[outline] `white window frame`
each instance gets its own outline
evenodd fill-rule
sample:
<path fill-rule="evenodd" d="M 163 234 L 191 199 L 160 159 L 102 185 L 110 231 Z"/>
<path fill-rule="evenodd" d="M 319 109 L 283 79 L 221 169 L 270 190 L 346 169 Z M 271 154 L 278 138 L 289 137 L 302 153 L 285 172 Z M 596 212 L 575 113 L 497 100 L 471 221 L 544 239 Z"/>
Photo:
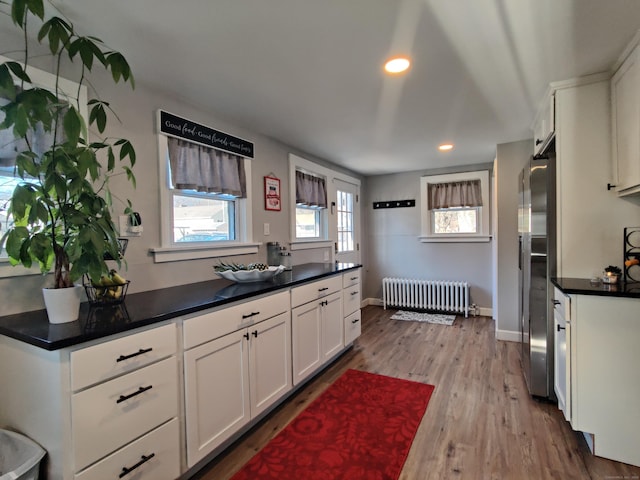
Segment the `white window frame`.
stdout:
<path fill-rule="evenodd" d="M 290 229 L 290 251 L 334 247 L 334 239 L 337 239 L 337 229 L 336 222 L 330 219 L 335 213 L 335 206 L 331 207 L 333 200 L 336 196 L 335 180 L 339 180 L 356 186 L 359 192 L 361 184 L 359 179 L 346 175 L 303 158 L 294 154 L 289 153 L 289 189 Z M 320 210 L 321 234 L 320 238 L 296 238 L 296 174 L 296 170 L 325 178 L 327 193 L 327 208 Z M 356 229 L 360 229 L 359 223 Z"/>
<path fill-rule="evenodd" d="M 85 85 L 80 85 L 76 82 L 62 78 L 56 79 L 55 75 L 28 65 L 26 71 L 32 81 L 31 85 L 46 89 L 54 92 L 56 88 L 56 82 L 58 82 L 58 88 L 61 93 L 74 100 L 77 96 L 79 100 L 78 111 L 85 120 L 88 126 L 87 93 L 87 89 Z M 21 265 L 12 266 L 3 248 L 0 257 L 0 278 L 12 277 L 30 275 L 42 275 L 41 271 L 37 264 L 28 269 Z M 7 57 L 0 55 L 0 63 L 4 63 L 8 61 L 16 61 Z M 20 81 L 16 79 L 16 85 Z M 23 67 L 24 64 L 18 61 Z"/>
<path fill-rule="evenodd" d="M 329 247 L 333 246 L 329 236 L 328 208 L 318 209 L 319 213 L 319 224 L 320 233 L 319 237 L 296 237 L 296 171 L 300 171 L 309 174 L 324 178 L 327 191 L 327 202 L 329 205 L 331 198 L 329 188 L 332 171 L 298 156 L 289 153 L 289 165 L 290 207 L 291 221 L 290 236 L 291 240 L 290 245 L 291 250 L 296 250 Z"/>
<path fill-rule="evenodd" d="M 421 233 L 419 240 L 424 243 L 437 242 L 447 242 L 451 243 L 460 242 L 489 242 L 491 238 L 490 233 L 490 215 L 491 211 L 489 199 L 489 191 L 490 187 L 489 180 L 489 171 L 485 170 L 477 171 L 436 175 L 422 176 L 420 180 L 421 206 Z M 474 233 L 470 233 L 438 234 L 434 233 L 433 216 L 432 211 L 428 209 L 428 184 L 454 182 L 466 180 L 480 180 L 482 200 L 482 207 L 479 207 L 478 232 Z"/>
<path fill-rule="evenodd" d="M 198 242 L 186 242 L 182 243 L 173 241 L 173 196 L 170 184 L 168 162 L 168 140 L 166 135 L 159 133 L 158 138 L 159 166 L 160 200 L 161 247 L 150 248 L 156 263 L 221 257 L 235 255 L 253 254 L 258 253 L 259 243 L 253 242 L 252 219 L 252 202 L 251 159 L 244 159 L 246 181 L 247 197 L 242 199 L 236 199 L 236 236 L 235 240 L 226 241 Z"/>

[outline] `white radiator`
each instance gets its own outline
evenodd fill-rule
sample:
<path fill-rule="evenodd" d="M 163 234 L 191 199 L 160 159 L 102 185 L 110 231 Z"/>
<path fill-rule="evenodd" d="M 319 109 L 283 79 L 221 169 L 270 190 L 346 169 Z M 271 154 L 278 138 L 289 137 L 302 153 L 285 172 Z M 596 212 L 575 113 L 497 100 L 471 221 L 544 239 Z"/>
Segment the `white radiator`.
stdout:
<path fill-rule="evenodd" d="M 457 313 L 463 313 L 467 318 L 469 311 L 469 282 L 455 281 L 437 281 L 402 278 L 388 278 L 383 278 L 383 303 L 385 310 L 388 306 L 414 309 L 435 310 Z"/>

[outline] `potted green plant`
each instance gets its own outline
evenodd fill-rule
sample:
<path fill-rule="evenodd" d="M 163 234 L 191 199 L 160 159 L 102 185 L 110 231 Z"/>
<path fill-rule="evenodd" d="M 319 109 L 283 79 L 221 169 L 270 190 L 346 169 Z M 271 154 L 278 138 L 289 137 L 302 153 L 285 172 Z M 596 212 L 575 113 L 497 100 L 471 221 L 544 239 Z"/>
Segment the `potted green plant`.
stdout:
<path fill-rule="evenodd" d="M 135 188 L 135 177 L 132 171 L 136 158 L 132 144 L 124 138 L 102 138 L 107 125 L 108 114 L 112 114 L 109 104 L 97 96 L 83 105 L 81 91 L 87 81 L 87 74 L 97 66 L 109 72 L 115 83 L 128 81 L 134 88 L 134 80 L 128 63 L 120 53 L 109 49 L 96 37 L 79 35 L 72 23 L 58 16 L 46 18 L 43 0 L 15 0 L 8 2 L 0 1 L 0 5 L 10 6 L 10 15 L 15 26 L 23 31 L 24 49 L 20 62 L 11 60 L 0 64 L 0 96 L 8 101 L 0 110 L 5 114 L 0 129 L 10 129 L 23 147 L 16 153 L 15 174 L 21 179 L 12 195 L 8 211 L 14 222 L 0 240 L 12 264 L 28 267 L 37 263 L 44 274 L 53 270 L 54 288 L 44 290 L 49 320 L 54 323 L 77 319 L 80 299 L 79 287 L 74 285 L 86 275 L 96 284 L 109 270 L 105 257 L 121 261 L 118 233 L 111 216 L 112 200 L 109 184 L 111 176 L 124 174 Z M 38 42 L 47 46 L 54 62 L 55 87 L 51 90 L 34 85 L 29 75 L 31 56 L 29 34 L 33 21 L 38 23 Z M 47 292 L 54 293 L 71 290 L 71 297 L 77 300 L 68 317 L 60 317 L 50 312 Z M 78 71 L 77 92 L 70 95 L 59 86 L 65 81 L 60 69 L 67 57 L 74 66 L 68 70 Z M 43 148 L 34 141 L 35 131 L 46 132 L 50 142 Z M 127 200 L 124 214 L 132 214 L 131 203 Z M 88 125 L 81 113 L 85 108 L 88 113 Z M 89 139 L 89 126 L 98 130 Z"/>

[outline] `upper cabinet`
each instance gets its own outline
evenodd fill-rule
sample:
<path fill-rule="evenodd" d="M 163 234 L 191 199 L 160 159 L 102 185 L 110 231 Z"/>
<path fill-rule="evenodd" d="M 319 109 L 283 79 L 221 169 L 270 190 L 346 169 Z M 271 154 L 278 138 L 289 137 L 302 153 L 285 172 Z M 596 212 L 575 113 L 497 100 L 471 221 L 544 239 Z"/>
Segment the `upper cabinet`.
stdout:
<path fill-rule="evenodd" d="M 555 130 L 555 93 L 550 89 L 545 96 L 544 103 L 542 104 L 534 123 L 533 127 L 534 133 L 534 154 L 537 155 L 546 150 L 554 136 Z"/>
<path fill-rule="evenodd" d="M 619 66 L 616 70 L 611 81 L 612 123 L 612 147 L 613 177 L 616 190 L 620 196 L 640 193 L 640 68 L 639 64 L 640 56 L 640 31 L 623 53 L 618 62 Z"/>

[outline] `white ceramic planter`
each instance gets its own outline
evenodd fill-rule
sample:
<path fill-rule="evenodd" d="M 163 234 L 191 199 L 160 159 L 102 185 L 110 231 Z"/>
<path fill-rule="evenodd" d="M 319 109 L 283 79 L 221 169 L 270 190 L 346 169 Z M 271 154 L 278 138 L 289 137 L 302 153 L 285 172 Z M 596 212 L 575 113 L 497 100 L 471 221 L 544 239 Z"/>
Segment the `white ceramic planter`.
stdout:
<path fill-rule="evenodd" d="M 74 287 L 55 289 L 47 288 L 43 288 L 43 295 L 48 317 L 50 323 L 56 324 L 74 321 L 78 319 L 81 296 L 82 286 L 74 286 Z"/>

